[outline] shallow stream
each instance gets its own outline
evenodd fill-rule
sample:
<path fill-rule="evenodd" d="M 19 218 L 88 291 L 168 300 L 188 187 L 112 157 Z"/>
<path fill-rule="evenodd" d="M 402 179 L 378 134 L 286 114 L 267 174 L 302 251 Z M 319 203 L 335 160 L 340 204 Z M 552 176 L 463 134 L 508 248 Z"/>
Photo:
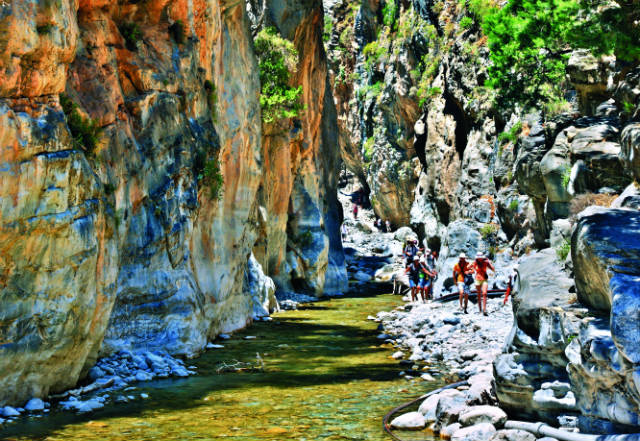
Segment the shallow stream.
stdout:
<path fill-rule="evenodd" d="M 126 404 L 111 404 L 89 415 L 77 415 L 70 412 L 55 412 L 43 418 L 30 417 L 12 424 L 0 432 L 0 439 L 65 441 L 78 440 L 122 441 L 153 440 L 324 440 L 390 440 L 381 430 L 381 417 L 392 408 L 440 385 L 417 380 L 411 383 L 399 376 L 398 362 L 390 358 L 392 348 L 377 341 L 377 324 L 365 318 L 380 311 L 392 309 L 402 302 L 398 296 L 374 295 L 333 299 L 307 306 L 300 310 L 275 314 L 272 323 L 260 322 L 222 342 L 226 348 L 210 350 L 188 364 L 197 366 L 198 375 L 189 378 L 154 381 L 140 384 L 136 389 L 126 393 L 139 398 Z M 264 362 L 264 371 L 216 373 L 222 363 L 240 362 L 255 363 L 257 353 Z M 402 433 L 406 440 L 429 440 L 427 433 Z M 149 399 L 139 399 L 141 393 L 149 394 Z M 244 336 L 256 336 L 247 341 Z"/>

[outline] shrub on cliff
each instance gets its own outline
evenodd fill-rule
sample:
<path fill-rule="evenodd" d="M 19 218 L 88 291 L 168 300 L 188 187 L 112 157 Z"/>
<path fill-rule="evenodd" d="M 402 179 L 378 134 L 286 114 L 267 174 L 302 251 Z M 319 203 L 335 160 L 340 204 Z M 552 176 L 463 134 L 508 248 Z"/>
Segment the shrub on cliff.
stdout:
<path fill-rule="evenodd" d="M 133 22 L 127 22 L 129 23 L 124 23 L 119 26 L 119 30 L 121 34 L 125 40 L 125 47 L 131 51 L 137 51 L 137 43 L 142 37 L 142 33 L 140 28 L 138 24 Z"/>
<path fill-rule="evenodd" d="M 91 154 L 97 145 L 102 129 L 98 124 L 98 122 L 89 118 L 86 119 L 81 116 L 75 103 L 65 94 L 60 94 L 60 103 L 66 118 L 67 124 L 72 136 L 75 148 L 81 148 Z"/>
<path fill-rule="evenodd" d="M 259 32 L 254 41 L 254 47 L 259 63 L 259 74 L 261 85 L 261 92 L 260 101 L 262 109 L 262 116 L 263 122 L 269 124 L 282 119 L 297 117 L 303 108 L 300 99 L 302 92 L 302 86 L 294 87 L 290 86 L 291 75 L 296 71 L 298 60 L 298 53 L 292 42 L 282 38 L 274 28 L 268 28 Z"/>
<path fill-rule="evenodd" d="M 512 108 L 519 104 L 529 107 L 536 107 L 561 100 L 565 85 L 565 68 L 571 50 L 577 48 L 589 49 L 596 54 L 615 54 L 618 59 L 637 65 L 640 61 L 640 45 L 637 38 L 640 27 L 633 4 L 620 1 L 614 3 L 604 0 L 511 0 L 501 8 L 492 5 L 486 0 L 471 0 L 476 14 L 482 16 L 484 33 L 488 36 L 491 64 L 488 70 L 490 78 L 488 84 L 499 91 L 501 107 Z"/>

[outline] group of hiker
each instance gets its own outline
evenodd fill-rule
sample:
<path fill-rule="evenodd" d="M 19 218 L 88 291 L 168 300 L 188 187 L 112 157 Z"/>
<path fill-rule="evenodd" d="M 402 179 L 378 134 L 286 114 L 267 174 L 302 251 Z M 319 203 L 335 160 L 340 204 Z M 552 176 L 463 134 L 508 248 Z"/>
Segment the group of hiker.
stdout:
<path fill-rule="evenodd" d="M 471 262 L 464 253 L 459 255 L 458 260 L 453 269 L 453 279 L 459 294 L 460 309 L 468 315 L 468 302 L 471 286 L 475 284 L 477 295 L 479 312 L 487 316 L 488 270 L 495 272 L 495 268 L 487 256 L 479 252 Z M 405 263 L 405 274 L 408 275 L 412 301 L 418 301 L 418 293 L 424 303 L 432 297 L 433 284 L 438 274 L 436 270 L 437 253 L 427 247 L 423 249 L 419 248 L 417 239 L 409 239 L 403 248 L 403 256 Z"/>
<path fill-rule="evenodd" d="M 405 262 L 405 274 L 408 274 L 412 301 L 416 301 L 419 293 L 422 301 L 426 302 L 431 296 L 433 282 L 437 276 L 436 267 L 437 256 L 436 252 L 426 247 L 422 249 L 418 247 L 418 241 L 414 239 L 409 239 L 403 248 L 403 255 Z"/>

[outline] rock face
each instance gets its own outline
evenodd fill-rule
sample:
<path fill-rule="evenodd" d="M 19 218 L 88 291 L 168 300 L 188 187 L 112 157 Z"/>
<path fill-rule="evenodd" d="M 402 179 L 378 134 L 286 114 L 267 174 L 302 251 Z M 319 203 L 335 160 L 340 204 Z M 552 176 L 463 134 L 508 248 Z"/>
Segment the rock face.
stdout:
<path fill-rule="evenodd" d="M 319 0 L 304 3 L 267 2 L 266 10 L 285 37 L 293 40 L 301 53 L 296 83 L 302 85 L 306 113 L 289 124 L 299 133 L 273 145 L 263 131 L 259 99 L 260 86 L 245 2 L 180 1 L 170 2 L 11 2 L 0 16 L 0 26 L 7 31 L 0 38 L 0 145 L 2 149 L 1 211 L 0 358 L 1 403 L 18 403 L 75 385 L 100 355 L 123 349 L 161 349 L 176 355 L 195 356 L 215 334 L 244 327 L 252 318 L 275 308 L 272 282 L 264 277 L 273 275 L 279 287 L 291 287 L 318 293 L 344 290 L 346 275 L 338 229 L 341 217 L 335 191 L 340 160 L 335 137 L 335 110 L 327 85 L 326 63 L 321 41 L 322 4 Z M 259 239 L 273 252 L 260 254 L 255 242 Z M 275 230 L 264 235 L 261 220 Z M 268 203 L 263 195 L 275 188 Z M 300 245 L 309 232 L 310 244 Z"/>

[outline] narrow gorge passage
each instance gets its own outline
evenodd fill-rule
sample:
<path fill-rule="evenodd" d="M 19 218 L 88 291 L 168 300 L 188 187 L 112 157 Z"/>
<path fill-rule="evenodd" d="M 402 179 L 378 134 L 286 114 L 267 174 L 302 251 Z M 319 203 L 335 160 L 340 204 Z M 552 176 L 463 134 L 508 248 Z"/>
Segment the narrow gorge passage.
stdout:
<path fill-rule="evenodd" d="M 6 428 L 0 436 L 4 439 L 25 440 L 94 440 L 108 441 L 125 440 L 276 440 L 280 439 L 313 440 L 387 440 L 381 429 L 381 416 L 391 408 L 422 392 L 440 385 L 419 381 L 412 388 L 399 373 L 398 362 L 390 358 L 391 347 L 377 339 L 376 323 L 366 319 L 368 315 L 393 308 L 402 303 L 399 296 L 362 294 L 350 297 L 331 299 L 306 306 L 300 310 L 275 314 L 272 323 L 259 322 L 222 343 L 225 349 L 211 350 L 189 363 L 198 367 L 198 375 L 183 380 L 165 380 L 139 384 L 138 388 L 124 393 L 136 396 L 146 392 L 150 398 L 127 404 L 110 404 L 103 409 L 87 416 L 61 412 L 40 419 L 33 417 Z M 222 362 L 255 362 L 256 352 L 264 359 L 264 371 L 252 373 L 215 373 Z M 409 434 L 408 439 L 425 440 L 425 434 Z M 245 336 L 256 336 L 251 340 L 244 340 Z"/>

